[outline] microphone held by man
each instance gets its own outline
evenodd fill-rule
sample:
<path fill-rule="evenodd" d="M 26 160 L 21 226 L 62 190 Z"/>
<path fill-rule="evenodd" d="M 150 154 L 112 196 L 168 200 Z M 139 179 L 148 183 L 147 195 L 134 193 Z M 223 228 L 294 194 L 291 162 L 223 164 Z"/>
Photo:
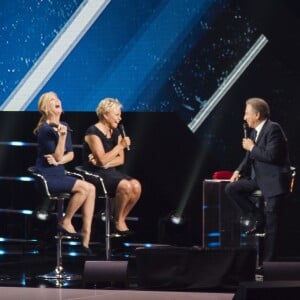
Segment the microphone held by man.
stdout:
<path fill-rule="evenodd" d="M 253 148 L 255 144 L 253 140 L 252 139 L 248 137 L 248 131 L 249 127 L 246 121 L 243 124 L 243 130 L 244 134 L 242 142 L 242 146 L 244 150 L 249 151 L 251 151 Z"/>
<path fill-rule="evenodd" d="M 244 136 L 245 139 L 248 138 L 248 126 L 246 120 L 243 124 L 243 128 Z"/>

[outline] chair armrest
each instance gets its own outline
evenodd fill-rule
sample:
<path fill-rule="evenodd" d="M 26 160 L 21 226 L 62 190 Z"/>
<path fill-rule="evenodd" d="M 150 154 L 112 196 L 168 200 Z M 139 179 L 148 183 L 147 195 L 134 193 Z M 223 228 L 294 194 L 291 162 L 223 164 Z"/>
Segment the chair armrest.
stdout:
<path fill-rule="evenodd" d="M 91 179 L 91 177 L 96 179 L 99 180 L 101 186 L 103 190 L 105 196 L 106 195 L 107 197 L 107 192 L 103 179 L 100 175 L 92 173 L 93 172 L 88 171 L 82 166 L 76 166 L 75 169 L 78 172 L 82 174 L 83 174 L 84 178 L 88 181 L 90 181 L 85 178 L 90 177 Z"/>
<path fill-rule="evenodd" d="M 72 172 L 67 170 L 65 172 L 66 175 L 76 177 L 82 180 L 84 180 L 84 176 L 81 174 L 76 172 Z"/>
<path fill-rule="evenodd" d="M 83 166 L 77 166 L 76 165 L 75 170 L 81 174 L 83 174 L 83 176 L 88 176 L 93 177 L 97 179 L 99 179 L 102 177 L 98 175 L 86 170 Z"/>
<path fill-rule="evenodd" d="M 44 176 L 37 171 L 35 167 L 32 166 L 27 168 L 28 172 L 32 175 L 35 180 L 39 181 L 43 190 L 43 192 L 47 197 L 51 198 L 51 194 L 50 194 L 48 186 L 47 181 Z"/>

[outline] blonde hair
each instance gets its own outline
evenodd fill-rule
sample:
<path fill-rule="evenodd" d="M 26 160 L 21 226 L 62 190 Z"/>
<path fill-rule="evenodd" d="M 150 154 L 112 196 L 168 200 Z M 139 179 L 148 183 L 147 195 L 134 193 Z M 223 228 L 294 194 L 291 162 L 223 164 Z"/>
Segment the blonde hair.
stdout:
<path fill-rule="evenodd" d="M 47 119 L 47 109 L 46 111 L 47 106 L 53 95 L 55 95 L 57 96 L 55 92 L 50 91 L 41 95 L 38 102 L 38 109 L 41 114 L 41 116 L 37 124 L 37 125 L 33 131 L 34 134 L 36 135 L 41 126 Z"/>
<path fill-rule="evenodd" d="M 97 115 L 99 120 L 101 120 L 105 114 L 112 111 L 113 109 L 118 108 L 122 108 L 122 105 L 118 99 L 114 98 L 103 98 L 99 103 L 97 107 L 96 112 Z"/>

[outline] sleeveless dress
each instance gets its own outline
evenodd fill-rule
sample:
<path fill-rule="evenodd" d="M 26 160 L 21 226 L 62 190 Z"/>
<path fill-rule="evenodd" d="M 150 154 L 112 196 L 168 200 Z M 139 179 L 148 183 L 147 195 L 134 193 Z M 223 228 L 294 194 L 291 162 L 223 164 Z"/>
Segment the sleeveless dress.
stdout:
<path fill-rule="evenodd" d="M 132 177 L 119 171 L 117 167 L 113 167 L 105 169 L 94 165 L 89 162 L 88 157 L 91 152 L 88 144 L 85 141 L 83 144 L 83 165 L 88 171 L 101 176 L 104 182 L 109 197 L 114 197 L 116 192 L 117 187 L 119 183 L 123 178 L 128 180 L 132 179 Z M 113 130 L 111 137 L 107 138 L 102 131 L 100 131 L 95 125 L 91 125 L 87 130 L 85 135 L 96 135 L 102 142 L 105 152 L 108 152 L 114 148 L 118 143 L 118 138 L 120 134 L 119 130 L 117 128 Z M 95 182 L 93 179 L 89 180 L 97 186 L 99 186 L 99 182 Z"/>
<path fill-rule="evenodd" d="M 44 156 L 46 154 L 53 154 L 55 150 L 58 140 L 58 134 L 47 122 L 43 123 L 38 132 L 37 139 L 38 146 L 37 147 L 37 156 L 35 166 L 37 171 L 45 177 L 47 181 L 49 190 L 52 193 L 56 193 L 65 192 L 70 193 L 77 179 L 74 177 L 65 175 L 65 169 L 64 165 L 57 165 L 59 166 L 49 165 Z M 72 140 L 70 132 L 68 130 L 66 140 L 65 149 L 65 153 L 69 152 L 73 152 Z M 68 123 L 62 122 L 61 123 L 68 127 Z"/>

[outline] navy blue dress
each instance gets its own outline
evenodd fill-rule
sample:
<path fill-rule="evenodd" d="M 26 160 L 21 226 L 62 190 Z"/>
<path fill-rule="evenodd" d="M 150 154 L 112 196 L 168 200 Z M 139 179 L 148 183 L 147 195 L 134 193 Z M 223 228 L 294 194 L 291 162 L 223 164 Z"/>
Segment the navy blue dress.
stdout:
<path fill-rule="evenodd" d="M 65 175 L 65 169 L 64 165 L 57 165 L 59 166 L 49 165 L 44 156 L 46 154 L 54 154 L 55 150 L 58 140 L 58 134 L 47 122 L 43 123 L 38 132 L 37 139 L 38 146 L 37 149 L 37 155 L 35 167 L 46 179 L 48 184 L 49 191 L 53 193 L 67 192 L 70 193 L 77 179 L 74 177 Z M 65 149 L 65 153 L 74 151 L 73 150 L 71 135 L 68 131 L 67 134 Z M 68 126 L 66 122 L 60 122 L 65 125 Z"/>
<path fill-rule="evenodd" d="M 95 166 L 89 162 L 88 157 L 91 152 L 88 144 L 85 141 L 83 144 L 83 164 L 85 168 L 89 171 L 102 177 L 108 194 L 110 197 L 114 197 L 116 192 L 117 187 L 119 183 L 122 179 L 127 179 L 129 180 L 133 178 L 119 171 L 116 167 L 111 167 L 106 169 L 99 167 Z M 108 152 L 114 148 L 118 143 L 118 138 L 120 134 L 119 129 L 114 129 L 110 138 L 107 138 L 102 131 L 100 131 L 95 125 L 91 125 L 86 131 L 86 135 L 96 135 L 102 142 L 105 152 Z M 94 183 L 98 187 L 100 182 L 94 182 L 92 177 L 90 181 Z"/>

